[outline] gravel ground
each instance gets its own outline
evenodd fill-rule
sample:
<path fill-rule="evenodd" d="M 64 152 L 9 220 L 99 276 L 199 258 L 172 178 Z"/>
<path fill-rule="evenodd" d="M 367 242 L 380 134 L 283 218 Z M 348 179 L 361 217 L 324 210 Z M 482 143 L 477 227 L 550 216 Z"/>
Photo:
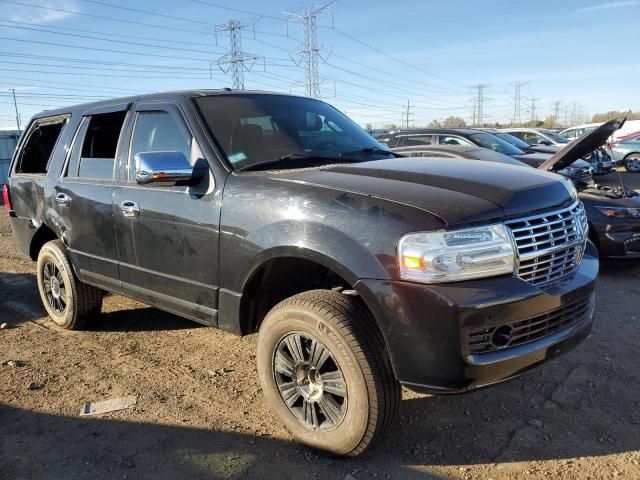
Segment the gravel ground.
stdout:
<path fill-rule="evenodd" d="M 264 402 L 255 367 L 255 336 L 242 338 L 204 327 L 119 296 L 107 296 L 102 313 L 85 332 L 67 332 L 56 327 L 43 315 L 34 280 L 34 263 L 18 254 L 4 209 L 0 215 L 0 323 L 7 322 L 10 328 L 0 330 L 0 363 L 19 359 L 23 366 L 0 365 L 0 479 L 148 478 L 157 479 L 193 478 L 338 479 L 515 479 L 572 478 L 579 479 L 640 478 L 640 411 L 638 353 L 640 334 L 640 262 L 617 261 L 603 264 L 598 289 L 597 319 L 592 336 L 572 352 L 514 381 L 465 395 L 437 397 L 404 392 L 397 423 L 367 455 L 353 460 L 327 458 L 295 445 Z M 138 396 L 135 408 L 92 417 L 79 417 L 83 403 L 126 395 Z M 616 182 L 614 174 L 602 182 Z"/>

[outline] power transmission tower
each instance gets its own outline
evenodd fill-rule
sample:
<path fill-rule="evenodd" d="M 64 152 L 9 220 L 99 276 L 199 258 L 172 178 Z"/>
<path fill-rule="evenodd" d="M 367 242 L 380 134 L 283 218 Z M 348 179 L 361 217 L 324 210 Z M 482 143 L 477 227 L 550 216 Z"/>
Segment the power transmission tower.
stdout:
<path fill-rule="evenodd" d="M 412 117 L 414 113 L 410 104 L 410 102 L 408 99 L 406 106 L 403 107 L 402 119 L 401 126 L 406 129 L 410 128 L 411 121 L 414 119 Z"/>
<path fill-rule="evenodd" d="M 522 87 L 528 83 L 528 81 L 516 81 L 514 85 L 514 111 L 512 121 L 512 126 L 518 125 L 522 123 L 521 113 L 521 109 L 522 95 L 521 93 Z"/>
<path fill-rule="evenodd" d="M 16 117 L 16 122 L 19 134 L 20 132 L 21 134 L 21 121 L 17 102 L 16 98 L 15 89 L 9 89 L 12 93 Z"/>
<path fill-rule="evenodd" d="M 244 81 L 244 72 L 251 70 L 257 60 L 261 59 L 261 56 L 242 51 L 242 30 L 253 25 L 253 22 L 238 20 L 229 20 L 229 21 L 214 28 L 216 33 L 228 32 L 229 36 L 229 52 L 215 62 L 224 73 L 231 71 L 232 77 L 232 88 L 240 90 L 244 90 L 245 86 Z"/>
<path fill-rule="evenodd" d="M 554 101 L 553 117 L 554 121 L 554 126 L 558 126 L 560 122 L 560 106 L 561 102 L 559 100 L 555 100 L 557 101 Z"/>
<path fill-rule="evenodd" d="M 328 7 L 337 1 L 335 0 L 319 7 L 313 5 L 296 12 L 284 12 L 292 20 L 302 23 L 304 36 L 301 48 L 293 52 L 291 56 L 295 63 L 299 65 L 304 63 L 305 73 L 305 78 L 303 83 L 307 96 L 313 98 L 321 98 L 320 86 L 322 82 L 319 76 L 318 65 L 320 60 L 326 62 L 330 53 L 325 56 L 321 54 L 323 47 L 318 44 L 317 29 L 317 18 L 329 14 Z"/>
<path fill-rule="evenodd" d="M 471 100 L 472 108 L 471 125 L 474 126 L 476 125 L 477 121 L 477 102 L 475 98 Z"/>
<path fill-rule="evenodd" d="M 531 116 L 530 120 L 533 127 L 537 126 L 535 124 L 537 121 L 536 105 L 538 100 L 540 100 L 537 98 L 531 98 L 531 113 L 530 111 Z"/>
<path fill-rule="evenodd" d="M 476 91 L 476 95 L 473 101 L 474 103 L 474 114 L 473 125 L 482 127 L 484 124 L 484 104 L 487 99 L 485 96 L 485 92 L 489 85 L 487 84 L 478 84 L 471 87 Z"/>

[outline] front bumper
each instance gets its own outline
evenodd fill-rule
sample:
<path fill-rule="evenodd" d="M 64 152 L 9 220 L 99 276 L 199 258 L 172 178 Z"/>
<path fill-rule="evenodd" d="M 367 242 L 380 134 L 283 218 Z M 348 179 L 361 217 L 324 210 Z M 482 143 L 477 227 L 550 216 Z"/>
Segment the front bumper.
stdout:
<path fill-rule="evenodd" d="M 517 278 L 500 277 L 440 285 L 426 285 L 408 282 L 362 279 L 356 285 L 356 289 L 371 310 L 384 336 L 396 377 L 408 388 L 435 393 L 450 393 L 468 390 L 500 382 L 516 376 L 569 350 L 581 342 L 590 333 L 595 307 L 595 282 L 598 272 L 597 251 L 589 241 L 582 263 L 571 279 L 552 292 L 546 292 Z M 567 305 L 582 302 L 586 307 L 584 313 L 577 321 L 548 335 L 517 346 L 509 346 L 485 353 L 470 353 L 468 332 L 479 327 L 494 327 L 517 323 L 521 320 L 542 317 Z"/>

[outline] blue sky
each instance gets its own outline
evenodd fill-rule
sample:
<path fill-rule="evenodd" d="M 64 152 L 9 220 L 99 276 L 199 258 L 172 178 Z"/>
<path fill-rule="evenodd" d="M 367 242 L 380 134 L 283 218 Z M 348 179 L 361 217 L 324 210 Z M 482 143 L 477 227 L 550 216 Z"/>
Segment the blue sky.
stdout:
<path fill-rule="evenodd" d="M 330 6 L 331 15 L 319 19 L 318 35 L 328 61 L 320 64 L 323 97 L 363 124 L 400 123 L 407 100 L 412 104 L 412 124 L 421 125 L 452 114 L 471 119 L 473 84 L 487 84 L 485 109 L 486 121 L 508 121 L 512 117 L 514 81 L 527 82 L 522 89 L 522 118 L 529 118 L 532 97 L 537 99 L 537 117 L 542 119 L 551 113 L 554 100 L 561 101 L 561 119 L 565 108 L 591 114 L 612 109 L 640 109 L 638 46 L 640 42 L 640 0 L 486 1 L 471 0 L 431 1 L 339 1 Z M 228 38 L 214 34 L 214 26 L 232 19 L 250 20 L 255 26 L 243 33 L 243 50 L 266 57 L 245 74 L 245 87 L 299 93 L 304 90 L 293 85 L 305 76 L 289 54 L 298 48 L 302 33 L 300 24 L 285 21 L 284 11 L 296 11 L 306 5 L 297 1 L 151 0 L 0 0 L 0 129 L 16 124 L 8 89 L 15 88 L 23 122 L 42 109 L 110 97 L 181 88 L 217 88 L 231 85 L 231 78 L 214 63 L 227 51 Z M 153 15 L 109 6 L 104 3 L 157 13 Z"/>

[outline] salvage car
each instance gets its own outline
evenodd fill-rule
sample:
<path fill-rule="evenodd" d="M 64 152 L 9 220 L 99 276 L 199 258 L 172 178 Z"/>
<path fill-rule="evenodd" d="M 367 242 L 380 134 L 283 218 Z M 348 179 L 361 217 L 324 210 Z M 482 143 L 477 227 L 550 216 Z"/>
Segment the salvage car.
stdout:
<path fill-rule="evenodd" d="M 297 442 L 334 454 L 356 456 L 367 450 L 393 422 L 401 397 L 401 386 L 432 393 L 463 392 L 509 380 L 575 347 L 589 334 L 594 316 L 598 253 L 589 239 L 585 210 L 571 182 L 555 174 L 515 166 L 450 159 L 398 158 L 335 108 L 318 100 L 281 94 L 224 89 L 160 93 L 45 111 L 33 117 L 15 153 L 4 195 L 19 249 L 36 262 L 37 284 L 46 313 L 62 328 L 79 329 L 88 321 L 98 321 L 104 291 L 126 295 L 181 316 L 240 335 L 257 333 L 257 373 L 265 398 Z"/>
<path fill-rule="evenodd" d="M 569 141 L 564 142 L 563 136 L 547 129 L 535 129 L 520 128 L 516 129 L 508 129 L 498 130 L 497 135 L 526 152 L 530 150 L 551 153 L 555 153 L 569 144 Z M 590 152 L 581 159 L 592 165 L 594 175 L 605 175 L 613 171 L 614 167 L 613 159 L 605 147 L 600 147 Z M 523 143 L 529 145 L 529 149 L 524 148 Z M 596 124 L 589 132 L 595 130 Z M 555 142 L 551 141 L 555 138 Z"/>

